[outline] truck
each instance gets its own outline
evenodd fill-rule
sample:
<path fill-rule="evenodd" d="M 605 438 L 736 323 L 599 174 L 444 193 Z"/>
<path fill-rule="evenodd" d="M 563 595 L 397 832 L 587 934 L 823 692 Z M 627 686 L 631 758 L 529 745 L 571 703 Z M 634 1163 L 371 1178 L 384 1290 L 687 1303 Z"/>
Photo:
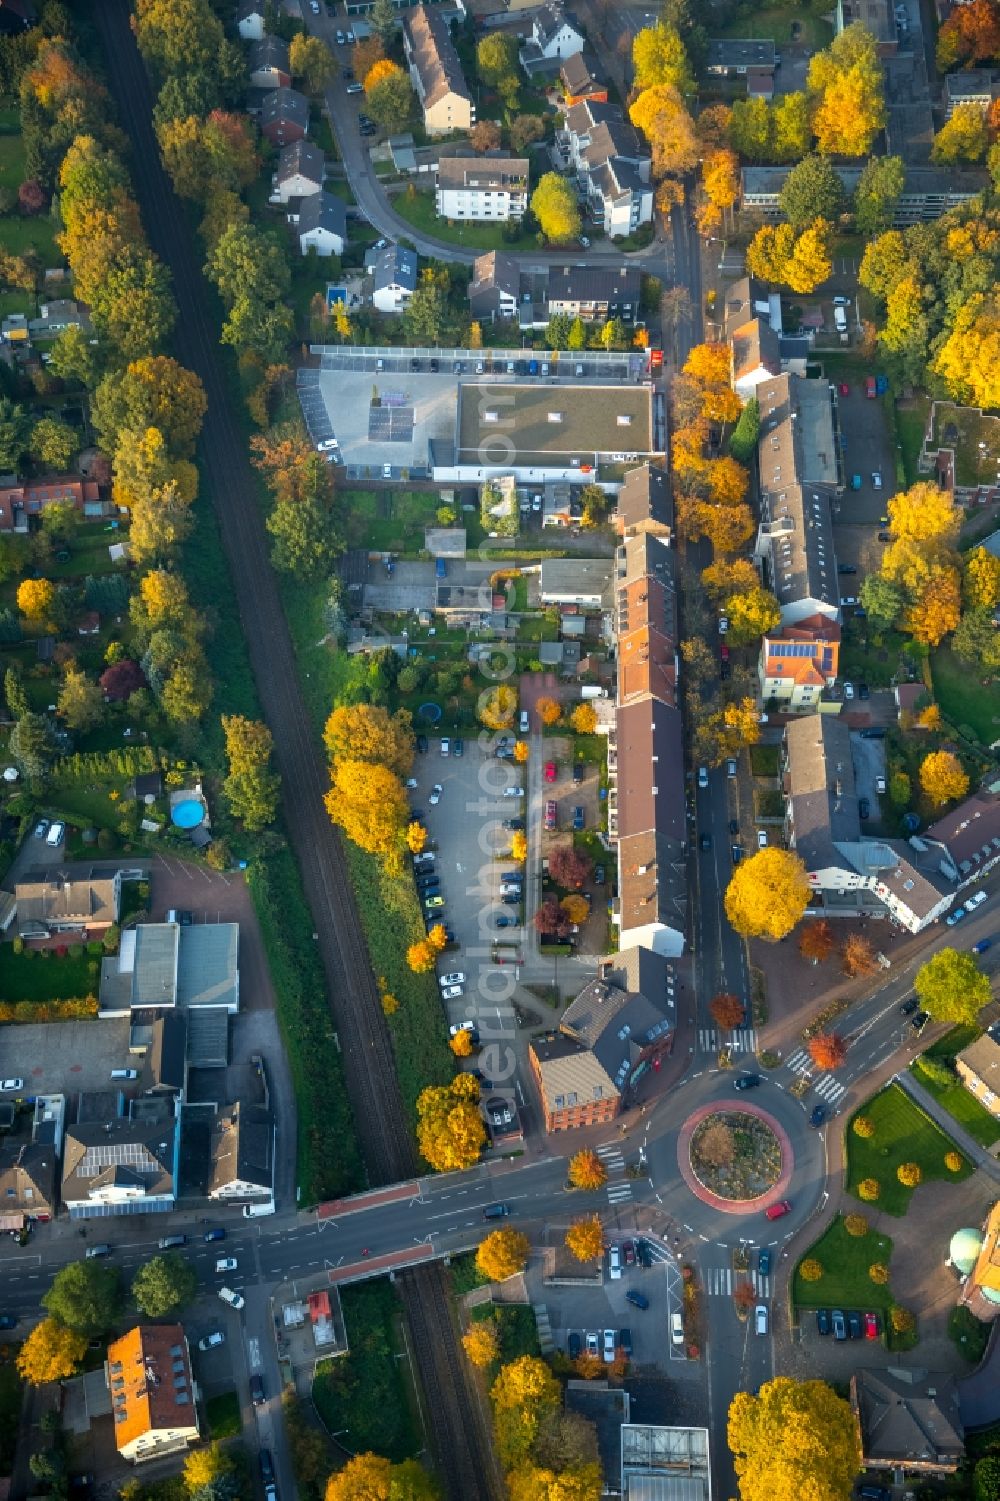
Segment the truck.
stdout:
<path fill-rule="evenodd" d="M 607 689 L 596 685 L 586 685 L 581 688 L 581 698 L 584 700 L 590 700 L 607 697 Z"/>

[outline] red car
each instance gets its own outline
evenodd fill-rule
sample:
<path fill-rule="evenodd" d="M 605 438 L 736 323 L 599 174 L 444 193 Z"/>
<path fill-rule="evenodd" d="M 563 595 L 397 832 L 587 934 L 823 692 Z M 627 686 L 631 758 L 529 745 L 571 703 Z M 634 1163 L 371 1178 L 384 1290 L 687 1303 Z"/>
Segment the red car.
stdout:
<path fill-rule="evenodd" d="M 545 763 L 544 768 L 544 778 L 547 783 L 555 782 L 557 773 L 556 763 L 550 760 Z"/>
<path fill-rule="evenodd" d="M 848 383 L 842 382 L 839 386 L 839 393 L 841 397 L 848 397 L 850 390 Z"/>
<path fill-rule="evenodd" d="M 720 647 L 720 661 L 729 661 L 730 653 L 728 645 L 722 644 Z"/>
<path fill-rule="evenodd" d="M 792 1207 L 790 1201 L 786 1200 L 780 1200 L 768 1207 L 765 1211 L 765 1217 L 769 1220 L 775 1220 L 782 1217 L 790 1212 Z"/>
<path fill-rule="evenodd" d="M 879 1330 L 877 1314 L 873 1312 L 868 1312 L 864 1315 L 865 1335 L 866 1339 L 871 1340 L 876 1340 L 879 1336 Z"/>
<path fill-rule="evenodd" d="M 550 799 L 545 803 L 544 824 L 546 830 L 551 831 L 555 829 L 557 818 L 557 806 L 555 800 Z"/>

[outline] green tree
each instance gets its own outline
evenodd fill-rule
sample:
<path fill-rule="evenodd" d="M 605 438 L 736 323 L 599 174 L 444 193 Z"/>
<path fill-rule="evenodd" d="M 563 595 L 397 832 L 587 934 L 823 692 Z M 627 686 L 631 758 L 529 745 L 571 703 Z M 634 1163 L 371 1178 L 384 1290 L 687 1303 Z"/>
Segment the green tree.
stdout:
<path fill-rule="evenodd" d="M 237 715 L 222 717 L 229 771 L 223 787 L 231 811 L 250 832 L 258 832 L 275 819 L 280 779 L 271 769 L 272 735 L 266 724 Z"/>
<path fill-rule="evenodd" d="M 231 309 L 240 301 L 247 298 L 263 304 L 275 303 L 287 294 L 290 283 L 290 271 L 286 251 L 273 235 L 248 224 L 234 224 L 218 239 L 205 264 L 206 273 L 216 286 L 226 306 Z"/>
<path fill-rule="evenodd" d="M 280 500 L 273 508 L 265 523 L 272 538 L 271 556 L 275 567 L 305 582 L 312 582 L 329 576 L 342 549 L 336 533 L 331 513 L 322 501 L 305 497 L 299 501 Z"/>
<path fill-rule="evenodd" d="M 931 160 L 940 165 L 953 165 L 963 162 L 976 162 L 982 160 L 990 143 L 990 136 L 983 110 L 975 103 L 963 103 L 957 105 L 935 136 L 931 152 Z"/>
<path fill-rule="evenodd" d="M 906 601 L 902 590 L 894 583 L 878 574 L 868 574 L 863 581 L 859 592 L 862 604 L 874 629 L 891 629 L 897 622 L 905 606 Z"/>
<path fill-rule="evenodd" d="M 30 703 L 19 670 L 15 667 L 7 667 L 4 678 L 4 694 L 9 712 L 14 719 L 19 720 L 30 712 Z"/>
<path fill-rule="evenodd" d="M 97 354 L 85 331 L 77 325 L 63 331 L 52 344 L 50 355 L 49 372 L 68 382 L 77 382 L 88 389 L 92 388 L 96 377 L 97 365 Z"/>
<path fill-rule="evenodd" d="M 748 399 L 729 439 L 729 450 L 732 457 L 746 466 L 750 464 L 756 451 L 760 426 L 760 411 L 758 399 L 754 396 Z"/>
<path fill-rule="evenodd" d="M 496 30 L 487 34 L 478 42 L 476 54 L 477 68 L 481 80 L 489 86 L 496 87 L 504 80 L 512 76 L 516 78 L 519 64 L 516 38 L 508 32 Z"/>
<path fill-rule="evenodd" d="M 387 128 L 401 128 L 409 118 L 414 98 L 413 88 L 408 74 L 400 67 L 394 66 L 370 86 L 366 85 L 366 104 L 373 120 Z"/>
<path fill-rule="evenodd" d="M 291 70 L 294 76 L 302 78 L 309 93 L 319 93 L 335 75 L 336 61 L 327 45 L 320 38 L 298 33 L 292 38 L 289 49 Z"/>
<path fill-rule="evenodd" d="M 854 207 L 856 226 L 860 233 L 871 236 L 877 235 L 891 228 L 896 208 L 903 191 L 905 176 L 903 160 L 898 156 L 872 156 L 863 169 L 855 192 Z"/>
<path fill-rule="evenodd" d="M 988 609 L 976 609 L 965 612 L 954 632 L 951 643 L 954 652 L 971 666 L 979 665 L 987 671 L 994 672 L 1000 667 L 1000 635 L 993 621 L 993 612 Z"/>
<path fill-rule="evenodd" d="M 412 344 L 423 346 L 436 346 L 442 338 L 447 315 L 446 294 L 438 274 L 429 268 L 423 271 L 419 282 L 403 311 L 402 320 L 407 337 Z"/>
<path fill-rule="evenodd" d="M 569 331 L 572 325 L 569 315 L 565 313 L 556 313 L 551 315 L 546 326 L 545 337 L 546 347 L 554 350 L 568 348 Z"/>
<path fill-rule="evenodd" d="M 973 1475 L 975 1501 L 996 1501 L 1000 1496 L 1000 1458 L 996 1455 L 987 1455 L 976 1463 Z"/>
<path fill-rule="evenodd" d="M 585 349 L 587 340 L 587 331 L 582 319 L 578 316 L 573 320 L 568 332 L 566 346 L 569 350 L 577 351 Z"/>
<path fill-rule="evenodd" d="M 780 208 L 786 219 L 797 229 L 802 229 L 818 218 L 835 221 L 844 207 L 844 192 L 842 182 L 829 158 L 815 154 L 806 156 L 792 168 L 786 179 L 780 195 Z"/>
<path fill-rule="evenodd" d="M 155 356 L 131 363 L 123 370 L 114 370 L 104 377 L 94 393 L 91 408 L 91 420 L 105 450 L 113 454 L 124 431 L 142 432 L 151 427 L 162 434 L 166 449 L 171 458 L 188 458 L 193 454 L 207 407 L 203 386 L 197 375 L 168 356 Z"/>
<path fill-rule="evenodd" d="M 193 1265 L 183 1257 L 175 1253 L 169 1252 L 155 1257 L 140 1267 L 132 1282 L 131 1289 L 133 1299 L 140 1311 L 150 1318 L 164 1318 L 175 1313 L 182 1307 L 192 1301 L 197 1291 L 197 1274 Z"/>
<path fill-rule="evenodd" d="M 44 776 L 52 760 L 54 752 L 51 734 L 47 720 L 39 714 L 29 711 L 21 717 L 11 731 L 8 744 L 9 754 L 22 773 L 30 780 L 37 780 Z"/>
<path fill-rule="evenodd" d="M 775 596 L 765 589 L 757 588 L 741 594 L 731 596 L 724 602 L 724 609 L 729 621 L 730 638 L 736 645 L 745 645 L 757 639 L 777 626 L 780 621 L 780 606 Z"/>
<path fill-rule="evenodd" d="M 33 456 L 49 470 L 62 471 L 68 468 L 71 460 L 80 447 L 80 436 L 75 428 L 52 417 L 45 417 L 35 423 L 31 431 L 30 450 Z"/>
<path fill-rule="evenodd" d="M 22 458 L 30 449 L 32 430 L 31 418 L 23 406 L 13 403 L 7 396 L 0 397 L 0 470 L 16 474 L 20 470 Z"/>
<path fill-rule="evenodd" d="M 41 1298 L 42 1304 L 52 1318 L 66 1327 L 88 1338 L 100 1337 L 113 1326 L 120 1310 L 121 1294 L 118 1271 L 95 1260 L 84 1260 L 67 1264 L 56 1273 L 49 1289 Z"/>
<path fill-rule="evenodd" d="M 555 244 L 564 243 L 578 238 L 581 227 L 581 218 L 576 194 L 568 181 L 554 171 L 543 175 L 531 198 L 531 206 L 544 238 Z"/>
<path fill-rule="evenodd" d="M 935 1021 L 974 1023 L 981 1009 L 991 1001 L 990 978 L 981 972 L 972 954 L 946 948 L 939 951 L 920 968 L 915 979 L 915 990 L 922 1006 Z"/>
<path fill-rule="evenodd" d="M 399 26 L 399 17 L 392 0 L 374 0 L 374 4 L 368 16 L 368 20 L 373 30 L 380 40 L 384 51 L 388 51 L 393 38 Z"/>
<path fill-rule="evenodd" d="M 95 727 L 104 717 L 106 713 L 103 694 L 99 684 L 89 677 L 81 668 L 70 665 L 66 670 L 58 698 L 58 714 L 72 731 L 85 732 Z"/>

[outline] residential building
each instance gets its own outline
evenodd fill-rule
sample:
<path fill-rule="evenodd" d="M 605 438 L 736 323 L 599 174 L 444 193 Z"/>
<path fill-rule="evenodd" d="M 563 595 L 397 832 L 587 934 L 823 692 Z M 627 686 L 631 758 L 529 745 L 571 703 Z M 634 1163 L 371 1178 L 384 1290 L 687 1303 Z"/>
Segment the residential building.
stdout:
<path fill-rule="evenodd" d="M 70 328 L 80 328 L 89 333 L 91 329 L 91 321 L 88 309 L 72 298 L 60 298 L 39 304 L 39 318 L 28 320 L 29 334 L 34 338 L 43 338 L 54 337 Z"/>
<path fill-rule="evenodd" d="M 611 318 L 618 318 L 626 322 L 633 322 L 641 309 L 641 274 L 637 268 L 626 266 L 617 269 L 596 265 L 567 266 L 549 268 L 547 288 L 548 315 L 565 314 L 573 318 L 579 317 L 583 322 L 604 322 Z"/>
<path fill-rule="evenodd" d="M 778 335 L 766 317 L 756 316 L 727 334 L 731 349 L 731 381 L 733 388 L 744 402 L 756 393 L 758 386 L 781 375 L 782 367 Z"/>
<path fill-rule="evenodd" d="M 1000 1045 L 990 1033 L 985 1033 L 956 1055 L 955 1064 L 956 1072 L 967 1090 L 993 1115 L 1000 1118 Z"/>
<path fill-rule="evenodd" d="M 98 937 L 119 920 L 121 901 L 122 870 L 117 867 L 79 863 L 60 867 L 30 868 L 15 884 L 18 935 L 24 938 L 43 938 L 58 934 L 74 934 Z"/>
<path fill-rule="evenodd" d="M 540 600 L 543 606 L 558 605 L 573 605 L 583 609 L 605 609 L 610 606 L 613 566 L 610 559 L 569 557 L 558 559 L 544 559 L 540 566 Z"/>
<path fill-rule="evenodd" d="M 948 210 L 977 196 L 988 184 L 983 172 L 972 169 L 944 169 L 920 166 L 907 166 L 903 192 L 896 206 L 894 223 L 899 226 L 936 219 Z M 746 167 L 741 170 L 741 202 L 743 209 L 760 214 L 764 218 L 777 220 L 781 217 L 780 196 L 790 166 Z M 857 189 L 861 168 L 836 166 L 836 170 L 847 194 L 851 197 Z"/>
<path fill-rule="evenodd" d="M 1000 796 L 991 788 L 980 788 L 919 835 L 919 844 L 933 847 L 941 854 L 941 870 L 961 888 L 984 877 L 1000 860 Z"/>
<path fill-rule="evenodd" d="M 629 1392 L 621 1386 L 611 1386 L 606 1379 L 598 1378 L 594 1380 L 572 1379 L 566 1381 L 563 1398 L 566 1411 L 579 1414 L 586 1422 L 593 1425 L 597 1446 L 597 1452 L 603 1478 L 605 1496 L 617 1496 L 619 1492 L 622 1446 L 622 1426 L 629 1421 L 631 1413 L 631 1400 Z"/>
<path fill-rule="evenodd" d="M 525 157 L 488 157 L 442 157 L 439 163 L 436 188 L 436 211 L 439 216 L 450 220 L 467 219 L 474 220 L 505 221 L 522 218 L 528 206 L 529 162 Z"/>
<path fill-rule="evenodd" d="M 468 290 L 470 308 L 473 318 L 481 322 L 517 317 L 520 292 L 520 274 L 517 262 L 507 253 L 494 251 L 476 257 Z"/>
<path fill-rule="evenodd" d="M 731 342 L 739 330 L 754 319 L 761 319 L 781 338 L 783 329 L 780 292 L 768 292 L 765 286 L 755 278 L 744 276 L 725 287 L 723 309 L 723 336 L 726 342 Z"/>
<path fill-rule="evenodd" d="M 293 216 L 296 236 L 303 256 L 313 250 L 319 257 L 342 256 L 347 239 L 346 206 L 341 198 L 322 190 L 302 199 L 297 216 Z"/>
<path fill-rule="evenodd" d="M 668 540 L 673 532 L 673 502 L 668 477 L 664 469 L 657 465 L 646 463 L 628 470 L 618 492 L 615 519 L 616 528 L 620 537 L 627 538 L 647 533 Z"/>
<path fill-rule="evenodd" d="M 1000 1199 L 991 1207 L 981 1233 L 971 1232 L 974 1244 L 978 1243 L 978 1251 L 969 1270 L 965 1274 L 959 1298 L 960 1305 L 966 1306 L 974 1316 L 985 1322 L 991 1322 L 1000 1317 Z"/>
<path fill-rule="evenodd" d="M 239 33 L 242 39 L 248 41 L 256 41 L 262 39 L 264 35 L 264 5 L 263 0 L 240 0 L 237 9 L 237 24 Z"/>
<path fill-rule="evenodd" d="M 391 244 L 379 251 L 372 267 L 372 303 L 381 312 L 389 314 L 400 313 L 409 301 L 417 287 L 418 267 L 418 257 L 414 251 Z"/>
<path fill-rule="evenodd" d="M 1000 93 L 1000 74 L 984 69 L 970 69 L 948 74 L 944 77 L 943 94 L 946 117 L 950 118 L 957 106 L 961 104 L 974 104 L 985 113 Z"/>
<path fill-rule="evenodd" d="M 534 13 L 531 35 L 519 53 L 520 64 L 530 76 L 556 72 L 562 61 L 572 55 L 584 51 L 585 35 L 581 26 L 558 0 L 549 0 Z"/>
<path fill-rule="evenodd" d="M 651 697 L 673 708 L 678 708 L 679 655 L 678 608 L 672 554 L 666 541 L 646 532 L 626 539 L 619 545 L 616 561 L 616 632 L 619 707 Z"/>
<path fill-rule="evenodd" d="M 868 837 L 862 829 L 849 727 L 844 719 L 814 713 L 786 724 L 783 775 L 786 797 L 785 842 L 804 862 L 812 893 L 809 911 L 827 917 L 868 915 L 882 918 L 888 913 L 910 932 L 922 931 L 946 912 L 954 900 L 954 888 L 942 873 L 939 854 L 902 840 Z"/>
<path fill-rule="evenodd" d="M 724 77 L 745 77 L 751 70 L 773 74 L 776 64 L 776 51 L 773 39 L 712 39 L 708 45 L 707 72 Z"/>
<path fill-rule="evenodd" d="M 890 1366 L 882 1370 L 862 1370 L 851 1377 L 850 1397 L 861 1443 L 863 1466 L 871 1470 L 941 1477 L 955 1473 L 966 1455 L 957 1381 L 951 1373 L 912 1366 L 904 1368 Z"/>
<path fill-rule="evenodd" d="M 823 615 L 815 615 L 763 637 L 759 659 L 759 671 L 761 702 L 767 709 L 782 712 L 814 712 L 820 708 L 823 692 L 834 688 L 838 672 L 841 627 L 838 622 Z M 830 700 L 830 707 L 835 713 L 840 711 L 840 700 Z"/>
<path fill-rule="evenodd" d="M 405 56 L 414 88 L 420 101 L 425 128 L 430 135 L 470 129 L 475 122 L 475 108 L 444 15 L 423 5 L 418 5 L 403 18 L 403 39 Z"/>
<path fill-rule="evenodd" d="M 69 474 L 46 477 L 35 481 L 19 481 L 13 476 L 0 477 L 0 532 L 28 532 L 30 518 L 39 515 L 51 504 L 70 504 L 86 517 L 99 517 L 105 514 L 105 505 L 101 498 L 99 485 L 95 481 Z"/>
<path fill-rule="evenodd" d="M 211 1162 L 208 1195 L 212 1200 L 237 1205 L 258 1204 L 273 1201 L 274 1150 L 275 1124 L 270 1111 L 261 1106 L 238 1102 L 221 1108 L 212 1123 L 210 1152 Z"/>
<path fill-rule="evenodd" d="M 145 923 L 122 933 L 118 955 L 103 961 L 100 986 L 100 1005 L 102 1016 L 127 1015 L 138 1012 L 184 1012 L 188 1018 L 188 1061 L 201 1066 L 225 1066 L 226 1060 L 227 1017 L 239 1011 L 238 923 L 201 923 L 186 927 L 171 923 Z M 215 1053 L 211 1058 L 205 1055 L 206 1038 L 211 1038 Z"/>
<path fill-rule="evenodd" d="M 168 1213 L 174 1209 L 177 1195 L 180 1147 L 179 1115 L 171 1119 L 84 1121 L 66 1127 L 62 1172 L 61 1197 L 72 1219 L 102 1218 L 114 1214 Z"/>
<path fill-rule="evenodd" d="M 588 98 L 601 102 L 607 102 L 608 96 L 607 86 L 595 79 L 582 51 L 577 51 L 569 55 L 561 64 L 559 73 L 563 94 L 564 106 L 568 108 Z"/>
<path fill-rule="evenodd" d="M 837 0 L 834 21 L 835 29 L 838 35 L 849 26 L 858 23 L 862 24 L 875 40 L 877 55 L 883 58 L 892 57 L 898 49 L 898 35 L 894 9 L 894 0 Z"/>
<path fill-rule="evenodd" d="M 36 25 L 37 17 L 35 7 L 29 0 L 0 0 L 0 35 L 18 35 Z"/>
<path fill-rule="evenodd" d="M 473 380 L 459 383 L 455 439 L 447 445 L 432 438 L 429 446 L 432 472 L 436 482 L 469 484 L 509 475 L 518 483 L 528 484 L 540 481 L 601 482 L 601 465 L 611 465 L 617 475 L 620 466 L 662 456 L 657 447 L 651 384 L 559 384 L 508 382 L 483 384 Z"/>
<path fill-rule="evenodd" d="M 653 209 L 650 158 L 635 128 L 624 121 L 618 108 L 589 98 L 567 110 L 565 128 L 556 138 L 570 166 L 575 170 L 579 189 L 585 194 L 591 216 L 612 236 L 629 234 L 641 224 L 651 222 Z"/>
<path fill-rule="evenodd" d="M 286 146 L 280 152 L 276 171 L 272 176 L 272 191 L 269 202 L 287 204 L 291 201 L 305 198 L 319 192 L 324 182 L 326 167 L 324 154 L 319 147 L 303 138 Z"/>
<path fill-rule="evenodd" d="M 7 1223 L 8 1216 L 30 1216 L 41 1221 L 48 1221 L 56 1216 L 59 1196 L 58 1153 L 54 1140 L 25 1140 L 0 1138 L 0 1229 L 20 1228 Z"/>
<path fill-rule="evenodd" d="M 541 1099 L 546 1133 L 610 1121 L 628 1104 L 634 1085 L 655 1059 L 669 1052 L 673 1037 L 673 977 L 671 967 L 662 956 L 647 949 L 635 949 L 601 965 L 599 976 L 582 990 L 564 1013 L 557 1034 L 532 1042 L 528 1059 Z"/>
<path fill-rule="evenodd" d="M 621 1475 L 620 1492 L 622 1501 L 712 1501 L 709 1436 L 706 1428 L 642 1424 L 626 1422 L 621 1426 Z"/>
<path fill-rule="evenodd" d="M 839 621 L 839 589 L 832 528 L 831 503 L 841 485 L 831 399 L 828 383 L 786 374 L 761 383 L 756 391 L 760 407 L 759 465 L 760 477 L 760 520 L 755 550 L 766 584 L 780 601 L 782 625 L 792 625 L 818 614 Z"/>
<path fill-rule="evenodd" d="M 180 1324 L 138 1325 L 108 1346 L 105 1374 L 111 1397 L 116 1447 L 124 1458 L 136 1464 L 171 1453 L 183 1452 L 200 1438 L 197 1411 L 198 1390 L 193 1377 L 188 1342 Z"/>
<path fill-rule="evenodd" d="M 252 43 L 249 52 L 249 79 L 251 87 L 268 90 L 291 86 L 292 76 L 289 63 L 289 45 L 282 38 L 266 35 Z"/>
<path fill-rule="evenodd" d="M 261 132 L 275 147 L 282 147 L 301 139 L 308 133 L 309 119 L 309 103 L 304 95 L 289 87 L 279 87 L 263 95 L 259 124 Z"/>

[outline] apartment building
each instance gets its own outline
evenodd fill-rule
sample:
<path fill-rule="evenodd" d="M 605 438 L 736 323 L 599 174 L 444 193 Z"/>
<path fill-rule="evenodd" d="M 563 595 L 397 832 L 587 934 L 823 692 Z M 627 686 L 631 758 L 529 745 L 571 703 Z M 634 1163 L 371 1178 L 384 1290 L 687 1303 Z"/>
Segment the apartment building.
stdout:
<path fill-rule="evenodd" d="M 547 285 L 547 316 L 563 313 L 586 322 L 603 322 L 611 318 L 618 318 L 625 322 L 634 322 L 640 310 L 641 274 L 636 267 L 611 268 L 597 265 L 576 265 L 550 268 Z"/>
<path fill-rule="evenodd" d="M 979 169 L 946 169 L 907 165 L 904 188 L 896 208 L 894 222 L 897 227 L 936 219 L 949 210 L 977 196 L 987 185 L 987 176 Z M 744 209 L 771 220 L 781 219 L 780 194 L 790 170 L 789 166 L 743 168 L 741 172 L 741 204 Z M 848 197 L 853 195 L 860 179 L 861 169 L 837 166 L 836 170 Z"/>
<path fill-rule="evenodd" d="M 617 107 L 589 99 L 567 109 L 564 129 L 557 140 L 586 197 L 590 213 L 609 235 L 628 235 L 642 224 L 651 222 L 653 213 L 653 194 L 650 158 L 635 129 L 624 121 Z"/>
<path fill-rule="evenodd" d="M 615 516 L 615 525 L 620 537 L 627 538 L 647 533 L 668 541 L 673 531 L 673 506 L 669 481 L 665 471 L 658 466 L 647 463 L 628 470 L 618 493 Z"/>
<path fill-rule="evenodd" d="M 403 37 L 404 51 L 412 82 L 421 104 L 424 125 L 429 135 L 442 134 L 457 130 L 469 130 L 475 122 L 475 109 L 446 20 L 439 12 L 420 5 L 407 13 L 403 20 Z"/>
<path fill-rule="evenodd" d="M 1000 74 L 986 69 L 969 69 L 946 75 L 943 86 L 943 100 L 947 119 L 951 116 L 958 105 L 973 104 L 985 113 L 1000 93 Z"/>
<path fill-rule="evenodd" d="M 575 52 L 565 59 L 560 68 L 559 74 L 565 107 L 570 107 L 587 99 L 592 99 L 598 102 L 606 102 L 608 98 L 607 86 L 599 82 L 594 76 L 582 52 Z"/>
<path fill-rule="evenodd" d="M 758 386 L 782 374 L 779 338 L 766 317 L 758 315 L 732 330 L 729 339 L 731 351 L 731 381 L 733 388 L 744 402 L 756 393 Z"/>
<path fill-rule="evenodd" d="M 1000 1044 L 989 1033 L 985 1033 L 960 1052 L 955 1059 L 955 1069 L 965 1088 L 995 1117 L 1000 1117 Z"/>
<path fill-rule="evenodd" d="M 823 692 L 834 689 L 838 672 L 841 629 L 839 622 L 817 613 L 785 628 L 776 634 L 767 634 L 763 637 L 758 667 L 761 701 L 766 709 L 782 712 L 814 712 L 822 707 Z M 827 700 L 832 712 L 840 712 L 839 700 Z"/>
<path fill-rule="evenodd" d="M 529 179 L 529 161 L 522 157 L 443 157 L 439 162 L 436 189 L 436 210 L 439 216 L 451 220 L 507 221 L 522 218 L 528 207 Z"/>
<path fill-rule="evenodd" d="M 198 1391 L 193 1376 L 187 1338 L 180 1324 L 138 1325 L 108 1346 L 105 1374 L 111 1400 L 116 1447 L 124 1458 L 135 1463 L 186 1450 L 200 1438 L 197 1408 Z"/>
<path fill-rule="evenodd" d="M 517 318 L 520 296 L 520 274 L 518 263 L 507 253 L 493 251 L 479 256 L 475 259 L 468 293 L 471 315 L 478 321 Z"/>

